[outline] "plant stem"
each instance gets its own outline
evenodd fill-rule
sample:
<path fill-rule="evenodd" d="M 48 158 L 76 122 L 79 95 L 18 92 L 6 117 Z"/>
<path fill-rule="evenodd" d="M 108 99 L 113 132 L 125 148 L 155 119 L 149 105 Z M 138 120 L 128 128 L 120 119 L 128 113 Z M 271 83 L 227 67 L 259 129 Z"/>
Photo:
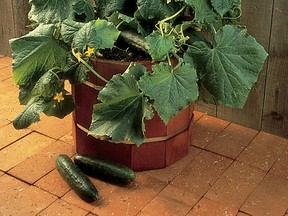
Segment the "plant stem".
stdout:
<path fill-rule="evenodd" d="M 118 30 L 119 28 L 124 22 L 125 21 L 121 21 L 116 27 Z"/>
<path fill-rule="evenodd" d="M 181 9 L 174 14 L 168 17 L 167 17 L 164 19 L 160 21 L 156 24 L 156 28 L 160 30 L 162 37 L 164 34 L 163 27 L 164 23 L 176 17 L 184 10 L 186 6 L 183 6 Z M 159 28 L 157 27 L 159 24 Z"/>
<path fill-rule="evenodd" d="M 167 58 L 169 66 L 172 66 L 172 63 L 169 55 L 168 54 Z"/>
<path fill-rule="evenodd" d="M 201 51 L 201 49 L 195 46 L 185 43 L 185 46 L 187 46 L 191 48 L 195 49 L 199 51 Z"/>
<path fill-rule="evenodd" d="M 84 64 L 93 74 L 103 81 L 107 83 L 110 82 L 108 80 L 103 77 L 93 69 L 94 68 L 90 66 L 87 62 L 82 59 L 80 59 L 80 62 Z"/>
<path fill-rule="evenodd" d="M 182 64 L 183 63 L 183 59 L 178 55 L 174 52 L 172 53 L 175 58 L 177 59 L 178 63 L 173 69 L 173 70 L 177 70 Z"/>
<path fill-rule="evenodd" d="M 163 23 L 172 19 L 176 17 L 184 10 L 186 6 L 183 6 L 181 9 L 171 16 L 164 19 L 158 22 L 161 23 L 159 22 Z"/>
<path fill-rule="evenodd" d="M 238 16 L 233 18 L 234 17 L 223 17 L 223 19 L 235 20 L 240 18 L 242 15 L 242 11 L 241 7 L 238 7 L 234 8 L 239 10 L 239 15 Z"/>
<path fill-rule="evenodd" d="M 94 75 L 103 81 L 107 83 L 108 83 L 108 80 L 103 77 L 92 68 L 94 67 L 92 67 L 84 60 L 80 57 L 77 58 L 76 54 L 74 50 L 75 49 L 72 49 L 72 53 L 74 57 L 78 59 L 78 61 L 85 65 Z"/>

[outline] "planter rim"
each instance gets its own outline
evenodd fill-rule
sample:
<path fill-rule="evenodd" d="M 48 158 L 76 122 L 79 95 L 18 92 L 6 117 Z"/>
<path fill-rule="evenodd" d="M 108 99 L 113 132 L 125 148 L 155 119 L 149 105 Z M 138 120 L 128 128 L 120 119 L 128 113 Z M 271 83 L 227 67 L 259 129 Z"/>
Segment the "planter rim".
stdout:
<path fill-rule="evenodd" d="M 128 65 L 133 62 L 142 64 L 146 65 L 149 64 L 153 64 L 157 63 L 151 60 L 147 60 L 135 61 L 130 61 L 114 60 L 107 59 L 95 58 L 91 58 L 90 61 L 94 62 L 107 63 L 111 63 L 115 65 L 126 65 L 124 66 Z"/>
<path fill-rule="evenodd" d="M 193 114 L 189 120 L 188 124 L 184 127 L 172 133 L 165 136 L 155 137 L 149 137 L 144 140 L 143 144 L 148 143 L 155 142 L 159 142 L 166 141 L 180 134 L 185 132 L 185 131 L 189 130 L 190 125 L 193 120 Z M 75 126 L 87 134 L 87 136 L 88 136 L 89 130 L 81 125 L 77 123 L 75 123 Z M 105 141 L 110 141 L 109 137 L 103 136 L 95 136 L 91 134 L 89 134 L 91 136 L 97 139 Z M 118 144 L 120 144 L 118 143 L 130 145 L 134 144 L 133 142 L 129 141 L 125 141 L 121 142 L 112 142 Z M 74 122 L 76 122 L 75 120 Z"/>

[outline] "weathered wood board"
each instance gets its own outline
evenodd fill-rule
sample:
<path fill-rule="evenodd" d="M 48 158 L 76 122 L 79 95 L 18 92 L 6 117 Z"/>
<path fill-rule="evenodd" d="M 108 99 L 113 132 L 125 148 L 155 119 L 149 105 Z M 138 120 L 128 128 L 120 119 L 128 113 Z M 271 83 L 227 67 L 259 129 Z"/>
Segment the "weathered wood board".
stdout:
<path fill-rule="evenodd" d="M 28 5 L 28 0 L 0 0 L 0 49 L 1 54 L 7 55 L 11 55 L 11 50 L 9 44 L 9 40 L 12 38 L 22 35 L 28 31 L 26 27 L 28 23 L 27 14 L 30 8 L 29 3 Z"/>
<path fill-rule="evenodd" d="M 288 11 L 288 0 L 275 0 L 273 10 L 272 29 L 271 33 L 269 54 L 270 54 L 268 65 L 268 71 L 266 79 L 265 98 L 264 109 L 262 123 L 262 129 L 266 131 L 286 137 L 288 137 Z"/>

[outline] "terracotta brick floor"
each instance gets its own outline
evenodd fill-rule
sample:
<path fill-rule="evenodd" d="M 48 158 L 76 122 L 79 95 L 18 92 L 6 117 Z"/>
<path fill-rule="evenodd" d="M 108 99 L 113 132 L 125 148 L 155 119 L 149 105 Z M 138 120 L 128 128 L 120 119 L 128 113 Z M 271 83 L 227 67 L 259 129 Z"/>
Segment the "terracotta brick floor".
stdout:
<path fill-rule="evenodd" d="M 127 186 L 116 186 L 96 179 L 90 178 L 101 194 L 101 199 L 95 203 L 89 204 L 81 200 L 67 185 L 55 169 L 55 159 L 59 153 L 63 153 L 73 157 L 75 152 L 71 132 L 71 115 L 62 120 L 42 116 L 42 122 L 36 124 L 25 130 L 16 131 L 10 122 L 22 108 L 18 103 L 18 91 L 11 78 L 11 58 L 0 55 L 0 138 L 0 216 L 17 215 L 25 216 L 30 215 L 68 215 L 87 215 L 114 216 L 129 215 L 166 216 L 170 215 L 181 216 L 245 216 L 249 215 L 262 216 L 288 216 L 288 140 L 280 137 L 240 126 L 235 124 L 211 117 L 199 112 L 195 112 L 195 132 L 188 156 L 164 169 L 142 172 L 138 172 L 135 182 Z"/>

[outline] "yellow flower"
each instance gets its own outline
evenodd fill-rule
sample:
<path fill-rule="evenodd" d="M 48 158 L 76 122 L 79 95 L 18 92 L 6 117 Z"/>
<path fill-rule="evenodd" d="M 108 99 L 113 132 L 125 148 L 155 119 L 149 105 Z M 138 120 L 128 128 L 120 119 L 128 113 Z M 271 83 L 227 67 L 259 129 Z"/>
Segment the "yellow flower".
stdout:
<path fill-rule="evenodd" d="M 196 27 L 195 30 L 197 32 L 201 32 L 201 28 Z"/>
<path fill-rule="evenodd" d="M 56 93 L 56 94 L 53 99 L 57 101 L 59 103 L 64 100 L 63 94 L 61 91 L 60 93 Z"/>
<path fill-rule="evenodd" d="M 89 57 L 94 54 L 94 48 L 92 48 L 88 47 L 87 51 L 84 53 Z"/>
<path fill-rule="evenodd" d="M 77 58 L 78 62 L 82 61 L 81 60 L 82 54 L 79 52 L 77 52 L 77 54 L 76 52 L 74 56 Z"/>

